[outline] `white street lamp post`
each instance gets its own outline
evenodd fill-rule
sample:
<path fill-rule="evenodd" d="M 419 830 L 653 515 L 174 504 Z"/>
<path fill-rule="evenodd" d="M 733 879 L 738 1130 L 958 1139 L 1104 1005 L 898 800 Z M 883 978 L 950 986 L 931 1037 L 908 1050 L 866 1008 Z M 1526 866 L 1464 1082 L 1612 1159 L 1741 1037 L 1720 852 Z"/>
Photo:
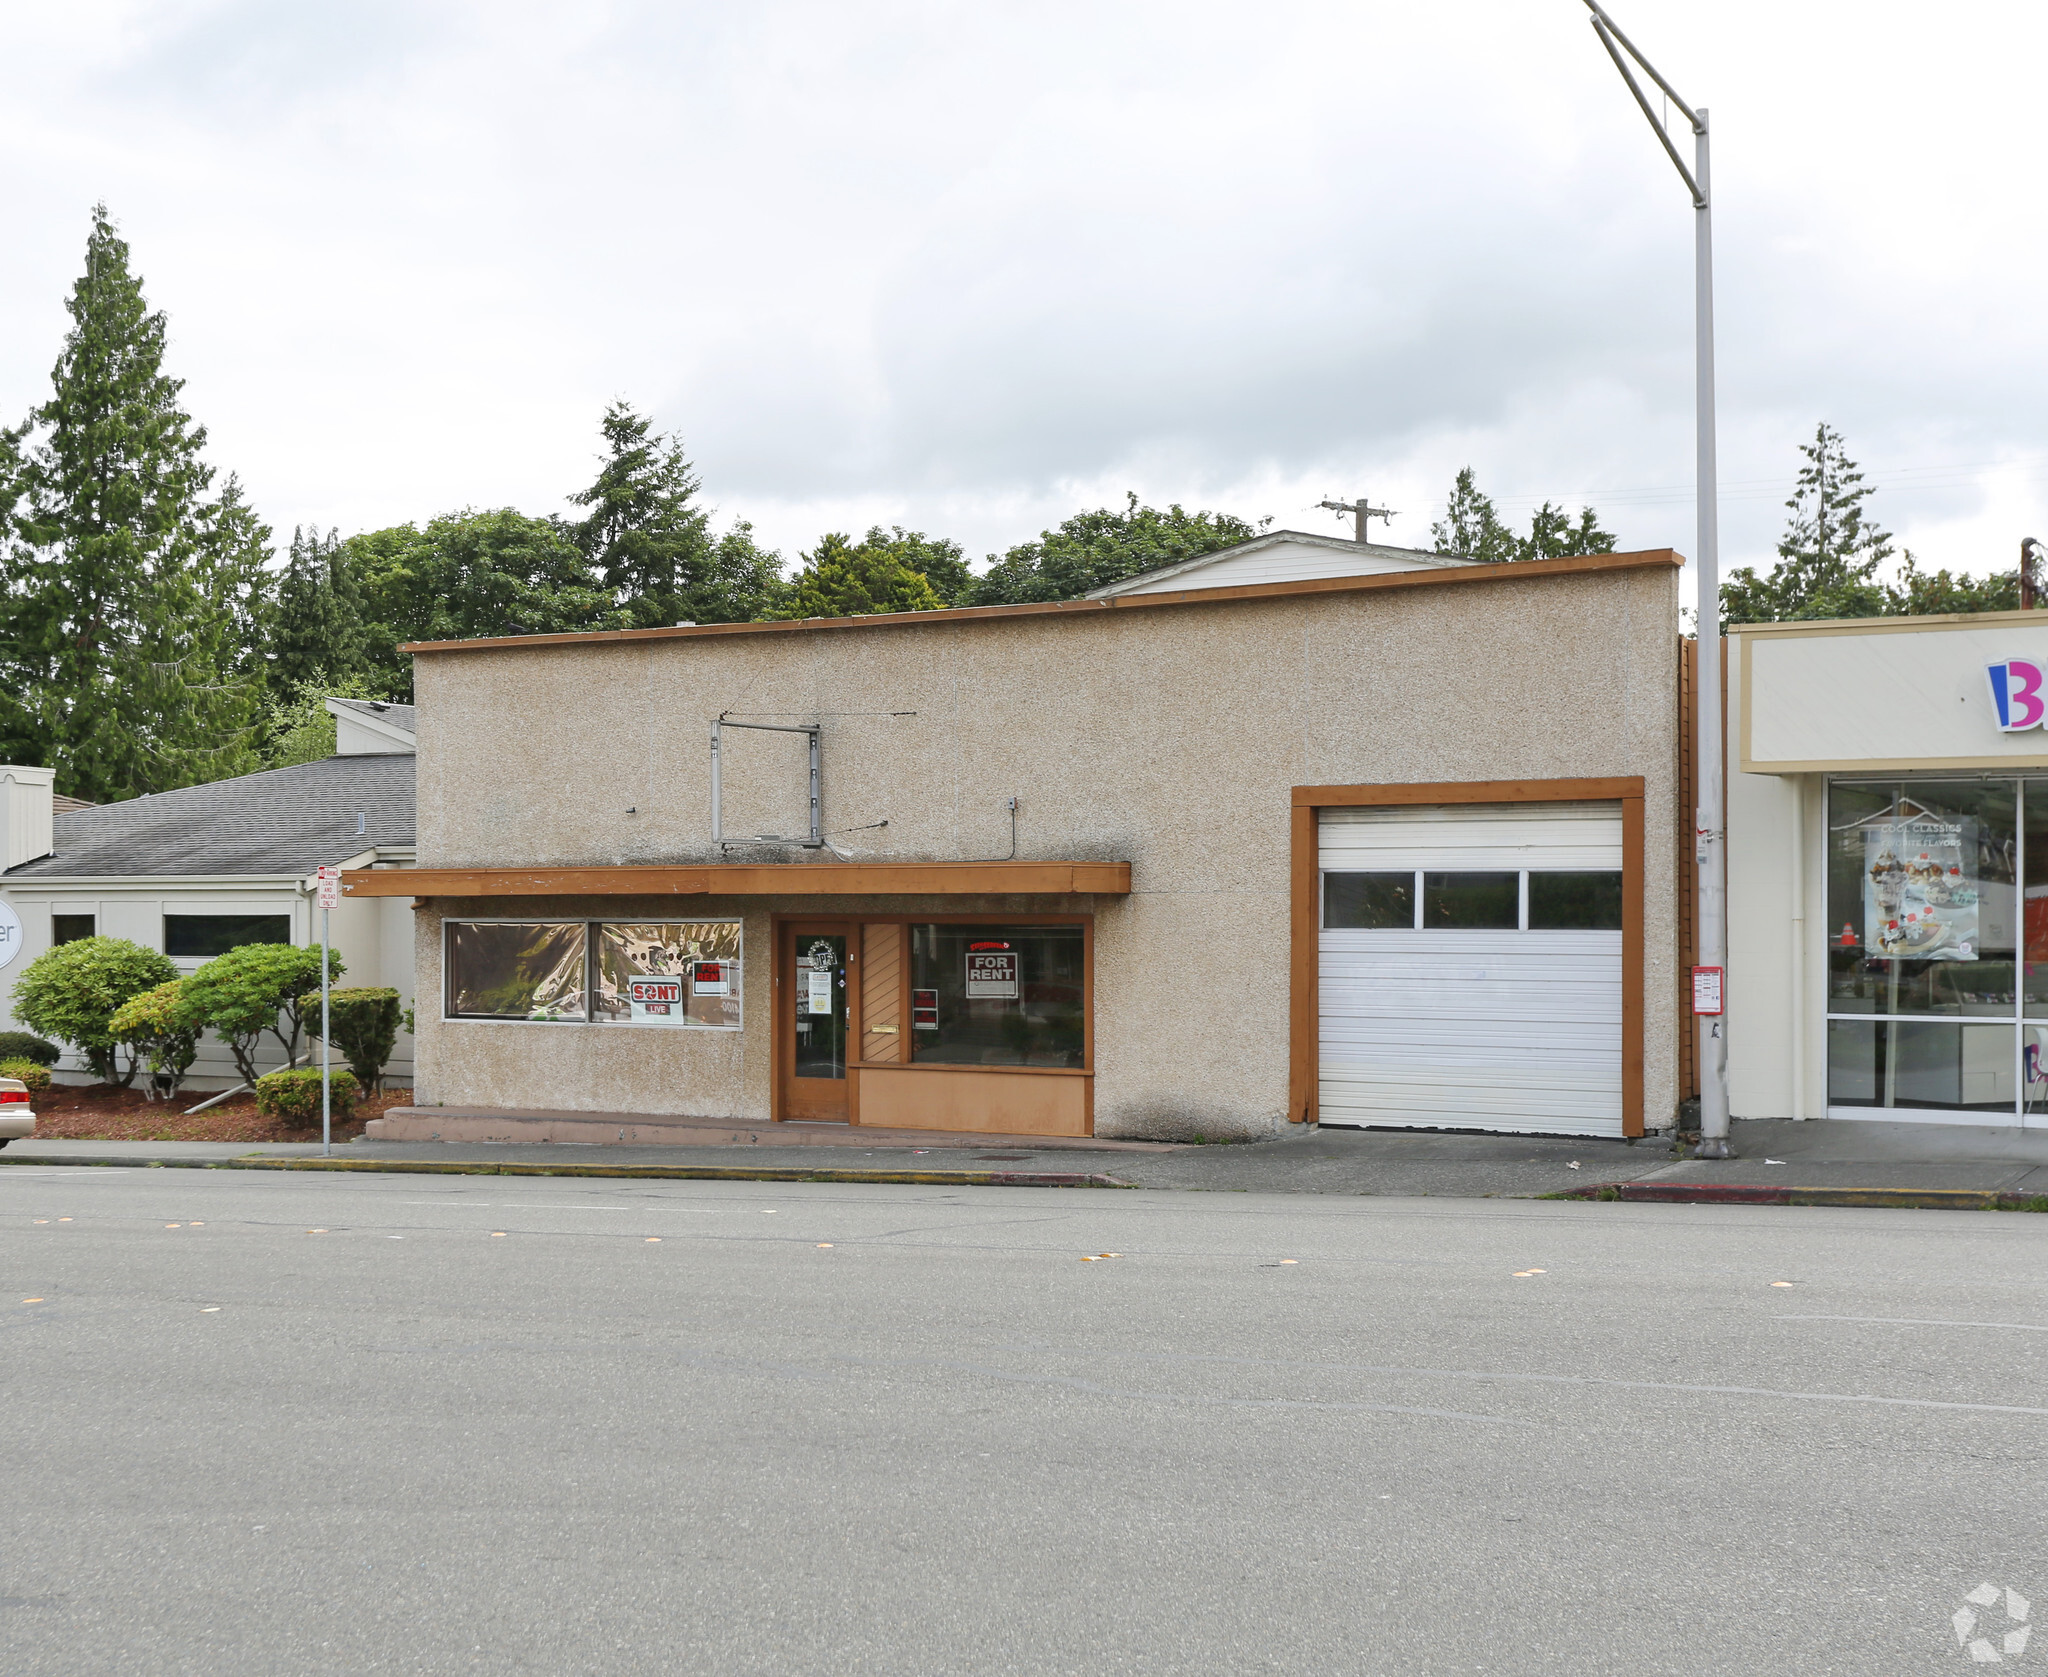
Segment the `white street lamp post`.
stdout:
<path fill-rule="evenodd" d="M 1696 765 L 1695 859 L 1698 867 L 1698 967 L 1713 975 L 1713 1006 L 1699 1044 L 1701 1105 L 1699 1158 L 1729 1158 L 1725 1018 L 1726 929 L 1723 815 L 1722 676 L 1718 584 L 1718 546 L 1709 128 L 1707 110 L 1691 108 L 1628 39 L 1597 0 L 1586 0 L 1595 30 L 1691 193 L 1695 211 L 1696 253 L 1697 646 L 1698 650 Z M 1632 59 L 1690 124 L 1695 140 L 1695 163 L 1689 170 L 1630 66 Z M 1695 1011 L 1700 1010 L 1701 985 L 1694 983 Z"/>

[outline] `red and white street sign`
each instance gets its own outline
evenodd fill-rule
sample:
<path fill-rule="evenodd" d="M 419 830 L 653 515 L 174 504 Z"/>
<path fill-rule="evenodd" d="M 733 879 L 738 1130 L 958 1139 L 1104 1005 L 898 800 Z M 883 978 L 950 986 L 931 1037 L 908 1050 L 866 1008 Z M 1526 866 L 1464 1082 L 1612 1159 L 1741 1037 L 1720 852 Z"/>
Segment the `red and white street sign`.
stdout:
<path fill-rule="evenodd" d="M 317 870 L 317 905 L 324 909 L 330 909 L 338 904 L 341 887 L 341 869 L 337 867 L 323 867 Z"/>
<path fill-rule="evenodd" d="M 1717 1016 L 1724 1012 L 1724 969 L 1717 967 L 1694 967 L 1692 971 L 1693 1011 L 1694 1015 Z"/>

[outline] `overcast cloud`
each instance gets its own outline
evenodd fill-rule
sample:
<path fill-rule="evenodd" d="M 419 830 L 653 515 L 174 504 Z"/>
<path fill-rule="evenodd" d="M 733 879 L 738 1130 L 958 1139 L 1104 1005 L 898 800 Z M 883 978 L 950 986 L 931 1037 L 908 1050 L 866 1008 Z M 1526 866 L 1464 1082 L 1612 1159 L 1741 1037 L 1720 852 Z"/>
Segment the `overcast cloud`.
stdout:
<path fill-rule="evenodd" d="M 623 395 L 684 436 L 711 502 L 793 556 L 825 530 L 896 522 L 960 538 L 977 557 L 1123 491 L 1336 532 L 1317 499 L 1366 491 L 1399 511 L 1390 538 L 1421 546 L 1460 465 L 1522 518 L 1538 499 L 1592 499 L 1625 547 L 1692 546 L 1691 216 L 1683 191 L 1573 0 L 1048 3 L 441 4 L 0 3 L 0 127 L 13 206 L 0 256 L 0 417 L 43 399 L 95 198 L 108 202 L 171 329 L 188 404 L 270 523 L 375 527 L 472 504 L 550 511 L 592 474 L 599 412 Z M 1928 564 L 2009 568 L 2020 536 L 2048 532 L 2039 68 L 2048 31 L 2043 7 L 1617 0 L 1622 25 L 1714 122 L 1726 564 L 1768 559 L 1803 436 L 1830 420 L 1881 488 L 1874 509 Z"/>

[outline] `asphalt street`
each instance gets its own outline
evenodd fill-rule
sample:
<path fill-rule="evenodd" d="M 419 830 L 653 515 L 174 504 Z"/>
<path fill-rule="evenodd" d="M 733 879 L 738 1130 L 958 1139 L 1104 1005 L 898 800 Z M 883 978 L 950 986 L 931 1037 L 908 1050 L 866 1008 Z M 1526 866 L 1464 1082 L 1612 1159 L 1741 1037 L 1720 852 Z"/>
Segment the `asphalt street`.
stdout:
<path fill-rule="evenodd" d="M 343 1176 L 19 1166 L 0 1173 L 6 1545 L 0 1560 L 0 1668 L 12 1673 L 1304 1673 L 1909 1673 L 2048 1665 L 2048 1643 L 2006 1651 L 2048 1601 L 2048 1217 L 1976 1213 L 812 1184 Z"/>

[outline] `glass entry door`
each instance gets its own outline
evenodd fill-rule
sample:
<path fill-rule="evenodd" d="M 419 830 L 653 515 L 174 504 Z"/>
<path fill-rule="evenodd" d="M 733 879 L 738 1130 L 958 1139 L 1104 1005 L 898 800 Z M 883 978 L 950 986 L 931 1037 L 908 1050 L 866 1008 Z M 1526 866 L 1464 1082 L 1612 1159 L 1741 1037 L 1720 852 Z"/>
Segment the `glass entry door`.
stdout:
<path fill-rule="evenodd" d="M 786 1119 L 820 1122 L 849 1121 L 847 1064 L 849 1040 L 849 943 L 853 927 L 848 922 L 800 922 L 783 928 L 779 961 L 784 980 L 778 1013 L 777 1044 L 782 1089 L 781 1114 Z"/>

